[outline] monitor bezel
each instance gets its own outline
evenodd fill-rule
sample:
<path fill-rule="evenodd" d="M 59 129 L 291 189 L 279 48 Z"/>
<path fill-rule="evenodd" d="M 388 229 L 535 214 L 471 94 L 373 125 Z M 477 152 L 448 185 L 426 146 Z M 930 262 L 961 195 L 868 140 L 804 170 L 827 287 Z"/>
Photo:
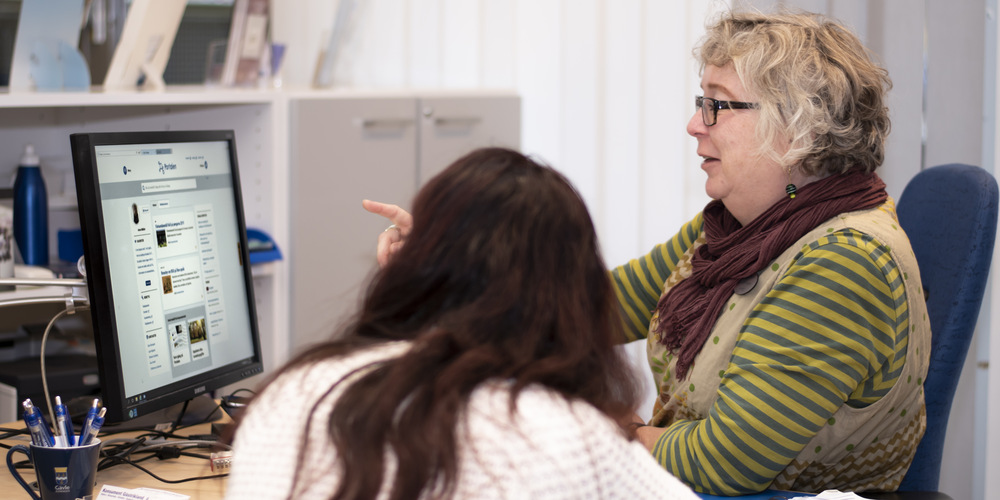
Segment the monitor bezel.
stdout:
<path fill-rule="evenodd" d="M 186 130 L 182 131 L 154 131 L 75 133 L 70 136 L 84 253 L 88 293 L 103 401 L 107 422 L 121 422 L 143 416 L 221 388 L 262 372 L 263 362 L 251 267 L 249 258 L 243 200 L 236 153 L 235 134 L 232 130 Z M 253 350 L 251 357 L 157 388 L 151 397 L 138 401 L 131 401 L 125 390 L 117 323 L 114 315 L 115 305 L 111 290 L 111 280 L 96 152 L 97 146 L 226 141 L 228 145 L 233 191 L 239 235 L 239 252 L 245 285 Z"/>

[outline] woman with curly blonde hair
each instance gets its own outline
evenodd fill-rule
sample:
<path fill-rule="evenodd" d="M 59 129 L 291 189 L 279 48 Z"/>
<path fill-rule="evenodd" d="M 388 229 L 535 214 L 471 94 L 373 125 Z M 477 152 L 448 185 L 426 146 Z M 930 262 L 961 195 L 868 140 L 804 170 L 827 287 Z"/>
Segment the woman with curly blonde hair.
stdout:
<path fill-rule="evenodd" d="M 915 258 L 876 169 L 881 164 L 890 123 L 885 100 L 891 81 L 855 35 L 839 24 L 817 15 L 729 12 L 711 26 L 696 52 L 702 67 L 701 90 L 686 131 L 696 139 L 712 202 L 674 237 L 645 256 L 613 271 L 631 340 L 645 337 L 658 393 L 653 416 L 638 434 L 662 465 L 699 491 L 721 494 L 755 493 L 768 487 L 800 491 L 845 490 L 895 490 L 907 470 L 926 425 L 921 384 L 928 368 L 930 331 Z"/>

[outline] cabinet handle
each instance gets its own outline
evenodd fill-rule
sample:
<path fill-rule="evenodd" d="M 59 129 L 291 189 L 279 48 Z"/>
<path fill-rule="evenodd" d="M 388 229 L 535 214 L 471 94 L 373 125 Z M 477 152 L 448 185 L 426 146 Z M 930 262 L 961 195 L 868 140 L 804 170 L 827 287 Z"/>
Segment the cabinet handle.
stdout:
<path fill-rule="evenodd" d="M 355 118 L 353 121 L 355 126 L 363 129 L 378 128 L 404 128 L 413 125 L 414 119 L 388 118 L 381 119 L 377 118 Z"/>
<path fill-rule="evenodd" d="M 435 127 L 471 127 L 478 124 L 483 120 L 479 117 L 437 117 L 439 118 L 434 118 L 433 123 Z"/>

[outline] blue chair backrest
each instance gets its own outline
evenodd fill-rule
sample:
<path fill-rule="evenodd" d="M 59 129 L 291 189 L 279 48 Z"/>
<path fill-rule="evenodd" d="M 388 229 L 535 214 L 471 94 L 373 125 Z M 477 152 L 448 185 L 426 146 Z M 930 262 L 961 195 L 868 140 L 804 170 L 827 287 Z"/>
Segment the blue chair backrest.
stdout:
<path fill-rule="evenodd" d="M 937 491 L 944 439 L 953 398 L 975 327 L 986 284 L 994 246 L 998 212 L 998 189 L 996 179 L 982 168 L 957 163 L 929 168 L 919 173 L 907 184 L 897 204 L 899 221 L 909 238 L 918 263 L 927 301 L 927 308 L 932 330 L 932 347 L 929 371 L 924 384 L 927 418 L 927 430 L 917 450 L 914 460 L 900 486 L 899 491 Z"/>

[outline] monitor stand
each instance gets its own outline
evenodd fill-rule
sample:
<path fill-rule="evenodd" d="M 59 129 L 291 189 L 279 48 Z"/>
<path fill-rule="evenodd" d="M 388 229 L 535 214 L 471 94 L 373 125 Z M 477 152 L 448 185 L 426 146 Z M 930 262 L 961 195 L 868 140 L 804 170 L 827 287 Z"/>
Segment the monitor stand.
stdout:
<path fill-rule="evenodd" d="M 187 408 L 184 408 L 184 402 L 123 422 L 106 424 L 105 429 L 122 431 L 154 428 L 161 424 L 174 425 L 180 416 L 180 426 L 185 426 L 213 421 L 223 417 L 224 413 L 217 402 L 208 394 L 203 394 L 188 401 Z M 89 406 L 93 399 L 92 395 L 85 403 Z M 183 409 L 183 416 L 180 415 Z"/>

